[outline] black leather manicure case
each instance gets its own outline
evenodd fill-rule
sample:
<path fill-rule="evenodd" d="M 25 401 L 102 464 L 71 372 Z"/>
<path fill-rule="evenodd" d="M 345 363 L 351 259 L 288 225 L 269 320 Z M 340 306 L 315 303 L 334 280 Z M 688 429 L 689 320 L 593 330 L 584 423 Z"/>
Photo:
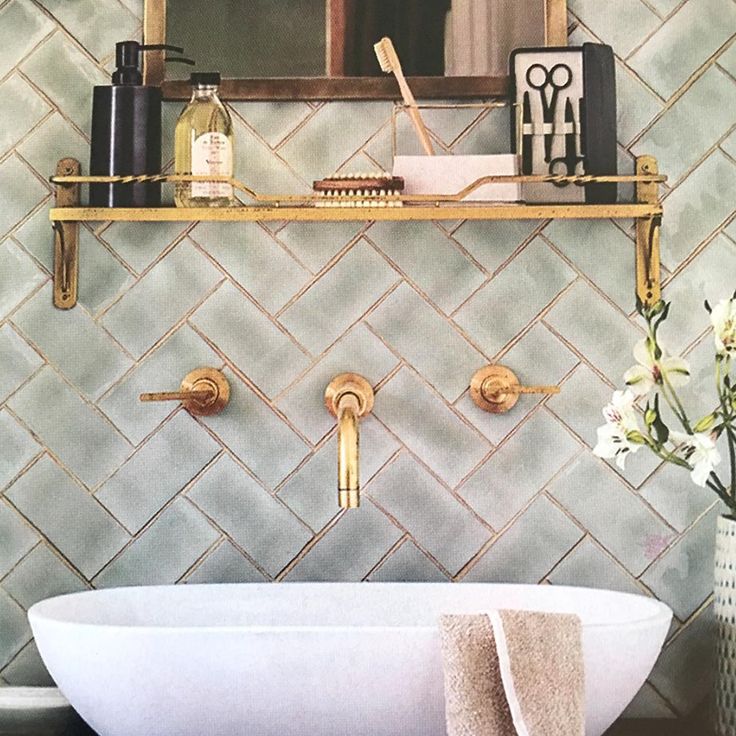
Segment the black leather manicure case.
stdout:
<path fill-rule="evenodd" d="M 570 174 L 616 175 L 617 171 L 615 69 L 611 46 L 587 43 L 580 47 L 548 47 L 515 49 L 510 56 L 511 95 L 516 112 L 512 126 L 512 150 L 521 156 L 521 172 L 525 174 Z M 522 184 L 522 198 L 528 202 L 612 203 L 616 201 L 617 187 L 615 183 L 565 184 Z"/>

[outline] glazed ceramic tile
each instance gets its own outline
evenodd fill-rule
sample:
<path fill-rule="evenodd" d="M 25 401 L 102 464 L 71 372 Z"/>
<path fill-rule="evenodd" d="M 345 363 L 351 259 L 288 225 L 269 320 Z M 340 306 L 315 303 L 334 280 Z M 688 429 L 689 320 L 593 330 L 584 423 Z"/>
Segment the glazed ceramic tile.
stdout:
<path fill-rule="evenodd" d="M 418 456 L 452 488 L 479 463 L 491 448 L 485 439 L 469 427 L 453 412 L 449 409 L 437 394 L 423 384 L 412 370 L 404 368 L 377 393 L 374 411 L 378 417 L 412 452 Z"/>
<path fill-rule="evenodd" d="M 528 386 L 556 385 L 576 364 L 578 359 L 543 325 L 535 324 L 524 336 L 499 358 L 500 363 L 511 368 L 522 385 Z M 468 390 L 454 406 L 493 443 L 498 444 L 543 400 L 555 397 L 542 394 L 522 394 L 512 410 L 504 414 L 495 414 L 486 411 L 475 405 Z M 473 372 L 482 365 L 477 363 L 473 370 L 465 374 L 465 387 L 469 387 Z"/>
<path fill-rule="evenodd" d="M 3 626 L 0 630 L 0 668 L 7 664 L 31 637 L 31 632 L 23 609 L 0 588 L 0 618 L 3 622 Z"/>
<path fill-rule="evenodd" d="M 55 596 L 84 590 L 86 586 L 80 577 L 71 571 L 45 544 L 38 546 L 20 562 L 3 581 L 3 588 L 7 592 L 26 609 L 38 601 Z"/>
<path fill-rule="evenodd" d="M 30 0 L 13 0 L 4 5 L 0 11 L 0 68 L 0 77 L 3 77 L 30 52 L 42 39 L 53 31 L 55 26 L 52 20 L 38 10 L 37 6 Z"/>
<path fill-rule="evenodd" d="M 657 597 L 669 605 L 680 620 L 686 620 L 705 600 L 712 593 L 713 583 L 713 562 L 716 518 L 720 512 L 718 508 L 714 508 L 696 522 L 687 535 L 683 536 L 654 563 L 641 578 Z"/>
<path fill-rule="evenodd" d="M 93 487 L 113 472 L 132 450 L 130 445 L 108 420 L 87 403 L 55 374 L 52 368 L 46 366 L 8 402 L 9 406 L 40 439 L 48 447 L 86 484 Z M 53 410 L 49 411 L 49 397 L 53 397 Z M 67 426 L 74 426 L 74 433 L 67 431 Z"/>
<path fill-rule="evenodd" d="M 453 233 L 453 237 L 483 266 L 490 272 L 496 271 L 532 234 L 540 226 L 538 221 L 519 220 L 499 221 L 467 220 Z"/>
<path fill-rule="evenodd" d="M 627 60 L 631 67 L 656 91 L 667 100 L 685 83 L 692 73 L 702 64 L 731 36 L 736 25 L 736 6 L 717 0 L 700 0 L 685 3 Z"/>
<path fill-rule="evenodd" d="M 402 532 L 388 520 L 386 516 L 373 506 L 370 502 L 365 502 L 358 513 L 345 512 L 317 545 L 311 548 L 308 552 L 286 576 L 286 581 L 303 582 L 359 581 L 365 578 L 388 551 L 401 538 Z"/>
<path fill-rule="evenodd" d="M 0 457 L 0 488 L 5 487 L 42 449 L 27 431 L 6 411 L 2 410 L 0 414 L 0 446 L 2 450 Z"/>
<path fill-rule="evenodd" d="M 80 250 L 84 252 L 84 257 L 79 260 L 78 303 L 94 314 L 109 303 L 121 290 L 132 282 L 133 276 L 87 228 L 80 227 Z M 35 212 L 13 235 L 50 274 L 53 268 L 53 238 L 49 225 L 48 212 L 44 207 Z M 48 310 L 53 309 L 49 303 Z"/>
<path fill-rule="evenodd" d="M 353 222 L 289 222 L 278 234 L 278 238 L 295 256 L 302 263 L 314 273 L 319 271 L 344 247 L 357 236 L 358 232 L 365 226 L 361 223 Z"/>
<path fill-rule="evenodd" d="M 312 534 L 289 509 L 273 497 L 248 475 L 230 458 L 224 457 L 214 464 L 187 492 L 187 496 L 221 528 L 270 575 L 274 576 L 291 561 L 311 538 Z"/>
<path fill-rule="evenodd" d="M 310 361 L 298 345 L 232 284 L 225 283 L 197 309 L 190 319 L 191 323 L 208 336 L 214 345 L 220 350 L 268 396 L 273 396 L 281 391 L 298 375 L 309 366 Z"/>
<path fill-rule="evenodd" d="M 474 340 L 485 353 L 492 356 L 500 350 L 541 312 L 575 277 L 574 272 L 539 239 L 535 239 L 518 256 L 479 291 L 457 312 L 454 319 Z"/>
<path fill-rule="evenodd" d="M 10 239 L 0 242 L 0 318 L 7 316 L 26 298 L 46 281 L 46 277 L 23 251 Z"/>
<path fill-rule="evenodd" d="M 449 578 L 412 542 L 408 541 L 404 543 L 369 576 L 368 580 L 374 582 L 446 582 Z"/>
<path fill-rule="evenodd" d="M 259 478 L 270 487 L 274 487 L 290 473 L 309 452 L 309 446 L 249 388 L 230 372 L 226 370 L 226 376 L 230 382 L 231 396 L 229 405 L 221 414 L 201 419 L 249 468 Z"/>
<path fill-rule="evenodd" d="M 599 460 L 586 453 L 580 457 L 560 474 L 550 486 L 549 491 L 592 536 L 635 576 L 640 575 L 676 537 L 673 530 L 669 528 Z"/>
<path fill-rule="evenodd" d="M 545 322 L 566 340 L 571 343 L 594 365 L 600 370 L 618 387 L 622 382 L 624 373 L 633 363 L 632 350 L 636 342 L 644 337 L 621 312 L 599 298 L 587 284 L 578 281 L 550 311 L 545 318 Z"/>
<path fill-rule="evenodd" d="M 139 273 L 146 269 L 160 254 L 163 250 L 182 237 L 185 231 L 185 224 L 178 222 L 141 222 L 135 221 L 127 222 L 112 222 L 102 233 L 102 238 L 120 258 L 128 264 L 135 271 Z"/>
<path fill-rule="evenodd" d="M 135 533 L 200 471 L 222 448 L 185 412 L 179 412 L 170 420 L 104 484 L 95 495 L 98 500 L 129 530 Z"/>
<path fill-rule="evenodd" d="M 599 288 L 627 314 L 635 309 L 635 295 L 630 278 L 634 241 L 610 220 L 590 220 L 582 222 L 575 222 L 568 220 L 557 220 L 551 222 L 545 230 L 545 235 L 560 251 L 566 257 Z"/>
<path fill-rule="evenodd" d="M 266 578 L 231 542 L 226 541 L 208 554 L 205 558 L 186 579 L 186 583 L 195 584 L 249 583 L 258 582 L 265 582 Z"/>
<path fill-rule="evenodd" d="M 677 704 L 687 712 L 699 704 L 713 689 L 713 652 L 712 643 L 716 635 L 717 624 L 710 605 L 703 613 L 681 631 L 660 656 L 650 678 L 655 687 L 666 697 Z M 687 669 L 682 667 L 683 661 L 688 663 Z"/>
<path fill-rule="evenodd" d="M 732 203 L 736 197 L 736 164 L 717 150 L 695 169 L 664 201 L 669 216 L 663 219 L 661 237 L 663 262 L 671 269 L 676 267 L 709 235 L 732 214 Z"/>
<path fill-rule="evenodd" d="M 537 412 L 511 437 L 458 489 L 459 493 L 479 515 L 487 521 L 494 529 L 499 530 L 507 524 L 555 474 L 568 461 L 579 451 L 579 446 L 573 438 L 566 434 L 557 421 L 545 412 Z"/>
<path fill-rule="evenodd" d="M 218 539 L 219 533 L 199 511 L 183 498 L 179 498 L 166 508 L 142 534 L 104 569 L 94 580 L 95 587 L 117 587 L 127 585 L 148 585 L 173 583 L 179 580 L 204 552 Z"/>
<path fill-rule="evenodd" d="M 52 286 L 48 283 L 13 315 L 13 322 L 20 331 L 88 398 L 98 397 L 118 379 L 131 366 L 132 362 L 101 327 L 96 324 L 82 309 L 63 311 L 52 308 Z"/>
<path fill-rule="evenodd" d="M 140 21 L 120 3 L 115 0 L 80 0 L 70 3 L 65 0 L 40 0 L 41 4 L 99 60 L 115 52 L 115 43 L 121 39 L 135 37 Z"/>
<path fill-rule="evenodd" d="M 731 112 L 736 105 L 736 81 L 712 66 L 680 97 L 675 105 L 667 110 L 662 116 L 644 135 L 631 150 L 636 155 L 651 155 L 657 158 L 660 170 L 667 173 L 670 182 L 677 182 L 733 125 L 733 116 Z"/>
<path fill-rule="evenodd" d="M 200 223 L 190 235 L 247 291 L 270 313 L 274 313 L 284 306 L 309 280 L 309 273 L 270 235 L 256 223 L 212 223 Z"/>
<path fill-rule="evenodd" d="M 468 296 L 484 282 L 486 276 L 431 222 L 378 222 L 369 229 L 368 236 L 431 300 L 445 312 L 449 313 L 459 306 Z M 438 263 L 443 263 L 442 269 L 435 268 Z"/>
<path fill-rule="evenodd" d="M 371 497 L 406 529 L 412 537 L 453 575 L 470 559 L 491 536 L 491 532 L 445 488 L 412 458 L 406 453 L 402 453 L 371 482 L 367 490 Z"/>
<path fill-rule="evenodd" d="M 638 0 L 619 0 L 615 3 L 606 3 L 599 0 L 569 0 L 568 9 L 605 43 L 612 45 L 617 55 L 625 57 L 650 33 L 656 29 L 661 21 L 648 7 Z M 619 22 L 622 17 L 626 17 L 627 23 Z"/>
<path fill-rule="evenodd" d="M 56 548 L 85 576 L 91 577 L 119 551 L 130 537 L 90 494 L 75 482 L 47 456 L 40 460 L 5 492 L 15 507 L 35 525 Z"/>
<path fill-rule="evenodd" d="M 313 284 L 309 289 L 284 311 L 279 320 L 311 353 L 318 355 L 328 347 L 398 280 L 398 273 L 362 239 L 330 270 Z M 329 309 L 325 310 L 324 305 L 329 305 Z"/>
<path fill-rule="evenodd" d="M 407 284 L 402 284 L 370 314 L 367 320 L 373 329 L 400 355 L 420 373 L 451 403 L 467 388 L 471 374 L 486 362 L 483 356 L 474 348 L 434 309 L 430 306 Z"/>
<path fill-rule="evenodd" d="M 55 173 L 57 164 L 60 159 L 69 157 L 77 159 L 81 163 L 83 170 L 87 168 L 89 155 L 89 144 L 72 125 L 57 112 L 55 112 L 34 130 L 32 134 L 21 143 L 17 149 L 20 154 L 35 170 L 41 177 L 48 177 Z M 48 213 L 44 212 L 45 218 L 44 225 L 48 228 Z M 44 233 L 51 240 L 48 230 Z M 86 194 L 86 185 L 81 188 Z"/>
<path fill-rule="evenodd" d="M 5 124 L 0 134 L 0 155 L 2 155 L 27 134 L 51 109 L 49 105 L 23 80 L 17 75 L 13 75 L 0 84 L 0 96 L 2 96 L 3 102 Z"/>
<path fill-rule="evenodd" d="M 582 531 L 562 512 L 545 497 L 539 497 L 506 534 L 500 536 L 462 580 L 469 582 L 538 583 L 552 568 L 577 542 L 583 535 Z M 523 548 L 524 554 L 518 554 Z"/>
<path fill-rule="evenodd" d="M 85 54 L 62 33 L 58 31 L 54 36 L 35 50 L 33 54 L 22 63 L 20 68 L 65 114 L 86 136 L 91 134 L 91 112 L 93 86 L 109 84 L 109 79 Z"/>
<path fill-rule="evenodd" d="M 634 594 L 643 594 L 642 588 L 636 584 L 635 579 L 611 557 L 604 552 L 587 537 L 570 552 L 552 572 L 548 577 L 549 582 L 558 585 L 614 590 Z"/>
<path fill-rule="evenodd" d="M 36 370 L 44 363 L 40 355 L 7 323 L 0 327 L 0 354 L 2 358 L 0 365 L 0 403 L 4 400 L 14 391 Z"/>
<path fill-rule="evenodd" d="M 180 243 L 136 283 L 103 317 L 102 324 L 124 347 L 138 358 L 152 347 L 162 334 L 172 327 L 224 278 L 188 240 Z"/>
<path fill-rule="evenodd" d="M 16 564 L 23 557 L 27 554 L 40 539 L 38 534 L 18 512 L 7 503 L 0 503 L 0 537 L 4 541 L 0 553 L 0 578 L 4 577 Z"/>

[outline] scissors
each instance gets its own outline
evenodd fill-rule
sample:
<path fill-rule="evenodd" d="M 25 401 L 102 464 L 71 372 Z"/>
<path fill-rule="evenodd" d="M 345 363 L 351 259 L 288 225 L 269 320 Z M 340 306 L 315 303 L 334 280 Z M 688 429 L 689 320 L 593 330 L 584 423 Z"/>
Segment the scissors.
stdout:
<path fill-rule="evenodd" d="M 579 163 L 585 159 L 577 154 L 577 133 L 575 127 L 575 119 L 572 104 L 568 97 L 565 104 L 565 112 L 564 119 L 566 124 L 565 143 L 565 151 L 564 155 L 553 159 L 549 162 L 549 174 L 560 174 L 571 176 L 575 174 Z M 554 182 L 555 186 L 562 187 L 567 186 L 567 182 L 558 183 Z"/>
<path fill-rule="evenodd" d="M 526 81 L 530 88 L 538 91 L 542 105 L 544 123 L 553 125 L 558 96 L 560 91 L 570 86 L 572 81 L 572 70 L 567 64 L 561 63 L 556 64 L 549 69 L 540 63 L 534 63 L 528 67 L 526 74 Z M 545 149 L 545 161 L 550 163 L 553 135 L 553 131 L 544 135 Z M 547 88 L 551 88 L 551 95 L 548 99 Z"/>

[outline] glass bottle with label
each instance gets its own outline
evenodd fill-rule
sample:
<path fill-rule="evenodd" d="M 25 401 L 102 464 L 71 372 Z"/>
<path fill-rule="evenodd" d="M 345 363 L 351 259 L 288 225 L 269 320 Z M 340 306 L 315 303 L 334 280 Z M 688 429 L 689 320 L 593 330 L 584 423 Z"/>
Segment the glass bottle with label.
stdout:
<path fill-rule="evenodd" d="M 178 119 L 175 132 L 175 174 L 233 176 L 233 130 L 230 115 L 218 96 L 220 73 L 201 72 L 191 74 L 192 97 Z M 231 184 L 224 182 L 178 182 L 175 189 L 175 204 L 181 207 L 224 207 L 236 204 Z"/>

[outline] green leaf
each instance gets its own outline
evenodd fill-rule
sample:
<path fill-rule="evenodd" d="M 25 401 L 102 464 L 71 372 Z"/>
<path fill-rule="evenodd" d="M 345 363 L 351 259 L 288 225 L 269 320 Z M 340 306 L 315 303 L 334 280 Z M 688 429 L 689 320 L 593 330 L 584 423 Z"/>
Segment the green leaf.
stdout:
<path fill-rule="evenodd" d="M 656 413 L 656 418 L 652 425 L 659 444 L 663 445 L 669 440 L 669 430 L 665 423 L 662 421 L 659 408 L 659 394 L 656 394 L 654 400 L 654 410 Z"/>

